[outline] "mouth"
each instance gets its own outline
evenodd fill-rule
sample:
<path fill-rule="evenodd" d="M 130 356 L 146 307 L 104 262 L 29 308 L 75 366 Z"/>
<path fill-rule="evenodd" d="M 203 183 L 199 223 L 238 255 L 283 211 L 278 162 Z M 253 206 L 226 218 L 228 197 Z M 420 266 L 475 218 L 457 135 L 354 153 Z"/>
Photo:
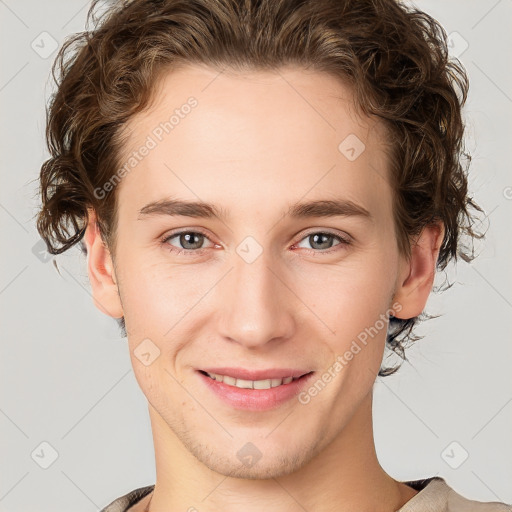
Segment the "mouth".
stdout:
<path fill-rule="evenodd" d="M 203 375 L 215 381 L 223 384 L 241 389 L 247 389 L 262 390 L 269 389 L 289 384 L 302 379 L 315 372 L 312 371 L 304 373 L 298 376 L 288 375 L 284 377 L 253 379 L 247 379 L 237 378 L 230 375 L 223 374 L 201 370 L 197 370 Z"/>
<path fill-rule="evenodd" d="M 211 368 L 195 371 L 207 391 L 223 403 L 234 409 L 257 412 L 261 412 L 276 409 L 288 403 L 293 403 L 293 399 L 297 397 L 305 387 L 309 385 L 314 377 L 315 371 L 300 371 L 292 369 L 248 370 L 238 368 L 216 368 L 217 372 Z M 253 380 L 241 377 L 253 376 Z"/>

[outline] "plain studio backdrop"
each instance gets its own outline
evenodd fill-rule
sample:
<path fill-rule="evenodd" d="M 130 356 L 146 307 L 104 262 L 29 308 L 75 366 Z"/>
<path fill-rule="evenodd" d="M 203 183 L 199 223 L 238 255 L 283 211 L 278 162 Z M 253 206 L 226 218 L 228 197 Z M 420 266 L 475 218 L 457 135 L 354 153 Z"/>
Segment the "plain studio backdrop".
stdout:
<path fill-rule="evenodd" d="M 93 305 L 84 258 L 76 248 L 57 258 L 45 257 L 33 218 L 38 208 L 37 178 L 41 164 L 48 156 L 44 143 L 45 105 L 53 89 L 49 66 L 66 36 L 84 29 L 88 0 L 54 0 L 50 2 L 2 0 L 0 4 L 0 34 L 1 168 L 0 213 L 2 260 L 0 268 L 1 395 L 0 406 L 0 511 L 17 512 L 95 511 L 131 489 L 155 483 L 153 446 L 145 397 L 139 389 L 131 367 L 126 339 L 120 337 L 116 322 L 100 313 Z M 431 295 L 425 311 L 442 316 L 419 325 L 418 333 L 426 336 L 407 351 L 409 361 L 393 376 L 377 380 L 374 392 L 375 437 L 378 456 L 385 470 L 396 479 L 407 480 L 440 475 L 461 494 L 475 500 L 512 502 L 512 440 L 511 244 L 512 176 L 510 162 L 512 106 L 512 66 L 510 61 L 512 8 L 511 0 L 415 1 L 415 5 L 438 19 L 450 36 L 450 50 L 465 66 L 471 82 L 466 110 L 467 146 L 473 157 L 470 175 L 471 193 L 486 212 L 487 239 L 475 247 L 480 254 L 471 265 L 461 262 L 456 270 L 450 265 L 447 276 L 457 283 L 446 292 Z M 435 282 L 440 285 L 445 278 L 441 273 Z M 54 258 L 62 273 L 56 272 Z"/>

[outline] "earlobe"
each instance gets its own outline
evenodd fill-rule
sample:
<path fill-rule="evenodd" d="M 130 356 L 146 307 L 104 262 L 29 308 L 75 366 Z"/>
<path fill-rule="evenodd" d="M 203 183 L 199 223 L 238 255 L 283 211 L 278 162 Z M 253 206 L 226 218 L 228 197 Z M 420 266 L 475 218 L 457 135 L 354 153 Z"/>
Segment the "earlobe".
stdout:
<path fill-rule="evenodd" d="M 420 315 L 423 311 L 433 286 L 436 270 L 437 261 L 445 232 L 444 224 L 440 221 L 425 227 L 418 238 L 411 246 L 411 256 L 408 262 L 404 265 L 404 269 L 399 278 L 394 298 L 401 306 L 400 312 L 393 316 L 403 319 L 409 319 Z"/>
<path fill-rule="evenodd" d="M 98 226 L 96 214 L 93 209 L 89 208 L 88 224 L 83 238 L 87 248 L 87 268 L 92 290 L 93 300 L 96 307 L 105 314 L 114 318 L 122 318 L 123 312 L 118 290 L 116 277 L 112 259 L 109 251 L 101 236 Z"/>

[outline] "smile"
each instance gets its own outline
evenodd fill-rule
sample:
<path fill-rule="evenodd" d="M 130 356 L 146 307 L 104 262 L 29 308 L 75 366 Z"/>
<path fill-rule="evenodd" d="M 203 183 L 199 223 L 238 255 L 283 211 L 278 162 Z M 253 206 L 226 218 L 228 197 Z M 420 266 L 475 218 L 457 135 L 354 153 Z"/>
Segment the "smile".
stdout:
<path fill-rule="evenodd" d="M 206 372 L 203 372 L 212 379 L 237 388 L 246 389 L 268 389 L 280 386 L 284 384 L 288 384 L 294 380 L 297 380 L 301 377 L 289 377 L 273 379 L 257 380 L 251 380 L 239 379 L 229 376 Z"/>
<path fill-rule="evenodd" d="M 228 406 L 235 409 L 253 411 L 265 411 L 275 409 L 290 401 L 300 393 L 303 388 L 307 386 L 316 373 L 313 371 L 301 375 L 302 372 L 297 372 L 298 376 L 289 376 L 281 378 L 270 378 L 259 380 L 248 380 L 205 371 L 206 370 L 197 370 L 197 375 L 212 395 Z"/>

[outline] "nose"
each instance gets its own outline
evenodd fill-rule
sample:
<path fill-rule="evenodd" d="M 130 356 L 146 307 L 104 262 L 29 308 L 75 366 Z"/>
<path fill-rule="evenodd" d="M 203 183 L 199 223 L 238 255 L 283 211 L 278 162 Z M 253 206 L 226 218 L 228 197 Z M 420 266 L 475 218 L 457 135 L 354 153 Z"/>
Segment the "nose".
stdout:
<path fill-rule="evenodd" d="M 233 267 L 226 278 L 220 282 L 218 321 L 219 335 L 226 339 L 249 348 L 256 348 L 264 345 L 271 341 L 283 340 L 292 337 L 295 329 L 294 308 L 298 307 L 297 300 L 292 291 L 288 282 L 286 268 L 281 267 L 263 252 L 254 262 L 248 262 L 237 255 L 233 258 Z"/>

